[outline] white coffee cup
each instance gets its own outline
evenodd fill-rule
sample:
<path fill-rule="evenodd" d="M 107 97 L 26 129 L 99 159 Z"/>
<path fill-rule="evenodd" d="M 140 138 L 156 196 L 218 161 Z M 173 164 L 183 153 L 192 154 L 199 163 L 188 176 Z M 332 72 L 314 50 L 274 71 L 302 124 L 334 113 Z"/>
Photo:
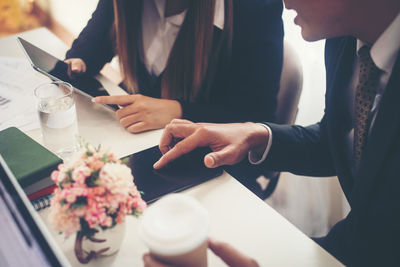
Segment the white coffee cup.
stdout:
<path fill-rule="evenodd" d="M 183 194 L 171 194 L 162 198 L 150 206 L 144 213 L 140 222 L 139 235 L 149 248 L 152 256 L 162 262 L 176 266 L 204 267 L 207 266 L 207 239 L 209 227 L 209 218 L 208 213 L 202 205 L 194 198 Z"/>

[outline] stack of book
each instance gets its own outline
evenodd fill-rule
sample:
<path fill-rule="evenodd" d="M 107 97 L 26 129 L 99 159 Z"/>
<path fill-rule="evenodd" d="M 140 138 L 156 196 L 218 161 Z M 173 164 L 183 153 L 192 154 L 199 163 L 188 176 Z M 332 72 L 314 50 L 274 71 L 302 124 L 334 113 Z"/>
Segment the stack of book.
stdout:
<path fill-rule="evenodd" d="M 6 162 L 28 197 L 32 202 L 35 208 L 38 210 L 49 206 L 51 195 L 56 187 L 50 176 L 52 171 L 57 169 L 58 164 L 62 163 L 61 159 L 18 129 L 14 127 L 10 127 L 0 132 L 0 153 Z"/>

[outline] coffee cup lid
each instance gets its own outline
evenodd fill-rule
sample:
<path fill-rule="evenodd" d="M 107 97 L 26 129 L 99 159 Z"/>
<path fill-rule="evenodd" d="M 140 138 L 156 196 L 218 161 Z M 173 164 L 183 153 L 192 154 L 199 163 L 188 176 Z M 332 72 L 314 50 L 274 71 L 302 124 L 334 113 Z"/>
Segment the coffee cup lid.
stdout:
<path fill-rule="evenodd" d="M 162 198 L 146 209 L 140 221 L 139 231 L 139 235 L 152 252 L 162 255 L 176 255 L 188 252 L 200 245 L 207 238 L 209 225 L 209 218 L 207 210 L 194 198 L 183 194 L 171 194 Z"/>

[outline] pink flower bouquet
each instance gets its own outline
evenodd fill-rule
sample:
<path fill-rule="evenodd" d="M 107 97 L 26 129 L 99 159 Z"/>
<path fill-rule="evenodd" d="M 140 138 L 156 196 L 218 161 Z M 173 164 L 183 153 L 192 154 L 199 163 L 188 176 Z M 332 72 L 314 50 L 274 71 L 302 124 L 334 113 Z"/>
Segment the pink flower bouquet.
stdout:
<path fill-rule="evenodd" d="M 68 236 L 74 233 L 78 232 L 83 236 L 90 239 L 96 232 L 114 227 L 115 225 L 123 223 L 127 214 L 137 216 L 142 213 L 147 204 L 142 200 L 141 195 L 134 184 L 130 168 L 125 165 L 112 153 L 105 152 L 87 145 L 86 148 L 77 153 L 72 159 L 65 164 L 60 164 L 57 170 L 52 173 L 51 177 L 58 187 L 54 192 L 54 196 L 51 201 L 51 209 L 49 217 L 50 221 L 56 230 Z"/>

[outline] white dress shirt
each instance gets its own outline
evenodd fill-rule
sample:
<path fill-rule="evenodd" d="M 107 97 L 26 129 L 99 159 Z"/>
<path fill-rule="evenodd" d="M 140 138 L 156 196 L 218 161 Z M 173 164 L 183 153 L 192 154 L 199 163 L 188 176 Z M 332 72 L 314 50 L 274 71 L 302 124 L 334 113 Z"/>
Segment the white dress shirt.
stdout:
<path fill-rule="evenodd" d="M 385 89 L 387 85 L 400 49 L 400 13 L 397 16 L 385 31 L 381 35 L 373 45 L 370 51 L 372 59 L 377 67 L 381 70 L 381 74 L 376 96 L 372 107 L 370 115 L 372 119 L 369 131 L 370 132 L 374 124 L 376 116 L 379 110 L 379 106 Z M 354 120 L 354 103 L 356 87 L 359 79 L 359 70 L 358 57 L 356 53 L 353 69 L 353 73 L 348 88 L 349 95 L 347 96 L 349 115 Z M 259 164 L 264 161 L 268 154 L 272 143 L 272 132 L 270 128 L 265 125 L 270 135 L 269 143 L 261 159 L 259 158 L 250 151 L 248 156 L 249 160 L 252 164 Z M 353 167 L 353 156 L 354 129 L 351 129 L 347 136 L 347 144 L 349 160 Z M 357 40 L 357 52 L 365 44 L 361 41 Z"/>
<path fill-rule="evenodd" d="M 139 41 L 139 55 L 146 68 L 150 75 L 155 76 L 159 76 L 164 71 L 171 51 L 178 34 L 186 16 L 187 10 L 173 16 L 165 17 L 165 10 L 166 0 L 145 0 L 143 5 L 142 22 L 142 31 L 141 38 Z M 221 29 L 224 27 L 224 0 L 217 0 L 216 2 L 214 18 L 214 25 Z"/>

